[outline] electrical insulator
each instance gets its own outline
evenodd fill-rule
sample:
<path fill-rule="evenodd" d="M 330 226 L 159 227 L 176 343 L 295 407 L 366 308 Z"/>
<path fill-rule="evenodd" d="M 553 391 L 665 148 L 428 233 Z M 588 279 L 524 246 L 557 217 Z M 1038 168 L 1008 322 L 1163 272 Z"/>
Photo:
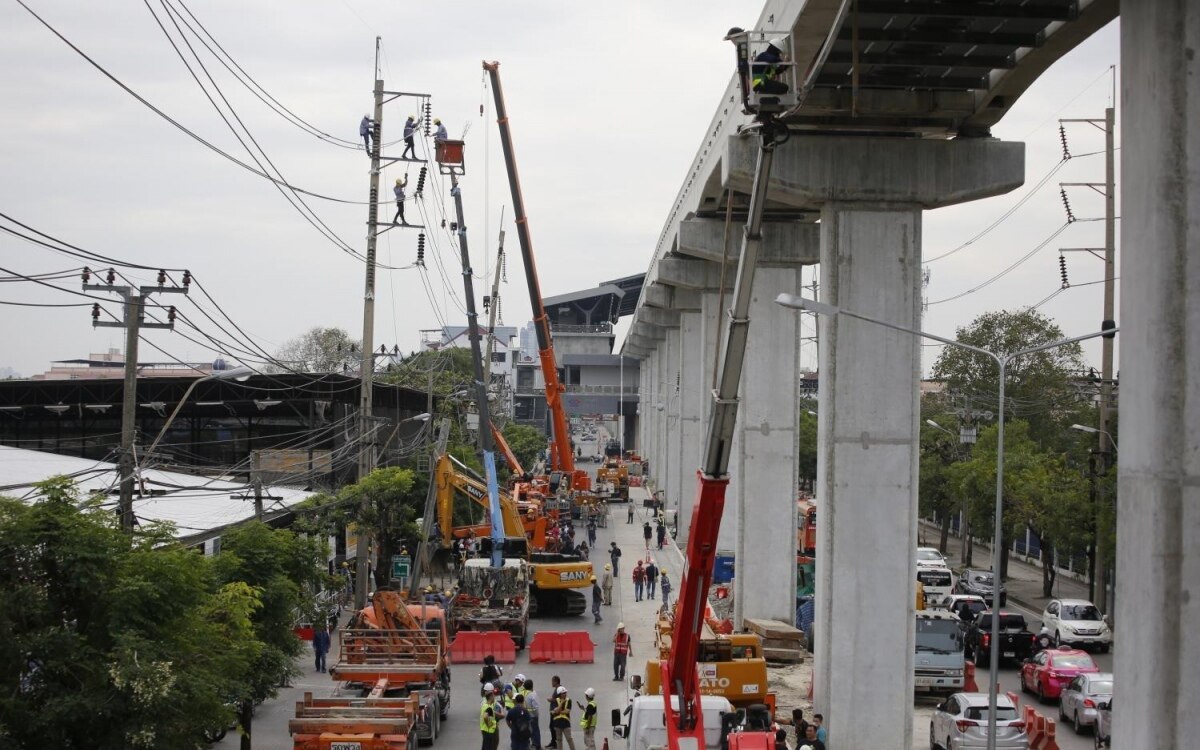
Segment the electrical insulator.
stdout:
<path fill-rule="evenodd" d="M 88 284 L 90 280 L 91 274 L 90 268 L 84 267 L 81 275 L 83 284 Z"/>
<path fill-rule="evenodd" d="M 424 267 L 425 263 L 424 259 L 425 249 L 425 243 L 426 239 L 425 235 L 422 231 L 418 236 L 416 265 Z"/>
<path fill-rule="evenodd" d="M 177 312 L 176 307 L 173 305 L 168 308 L 168 315 L 167 317 L 168 323 L 173 324 L 176 322 Z"/>
<path fill-rule="evenodd" d="M 350 353 L 353 354 L 357 353 L 357 345 L 351 342 L 350 347 Z"/>
<path fill-rule="evenodd" d="M 432 129 L 431 126 L 431 103 L 427 100 L 423 103 L 424 115 L 424 135 L 428 138 L 431 134 Z"/>
<path fill-rule="evenodd" d="M 1067 138 L 1064 126 L 1060 124 L 1059 129 L 1059 133 L 1063 156 L 1063 160 L 1069 160 L 1071 157 L 1068 146 Z"/>
<path fill-rule="evenodd" d="M 387 351 L 386 347 L 385 345 L 381 345 L 380 349 L 380 353 L 386 355 Z"/>
<path fill-rule="evenodd" d="M 1059 262 L 1061 278 L 1061 288 L 1066 289 L 1070 287 L 1068 276 L 1066 256 L 1060 253 L 1059 258 Z"/>
<path fill-rule="evenodd" d="M 110 268 L 106 275 L 106 283 L 110 285 L 114 284 L 116 279 L 115 269 Z"/>
<path fill-rule="evenodd" d="M 165 285 L 166 281 L 166 274 L 165 270 L 159 269 L 157 276 L 157 283 L 160 287 Z"/>
<path fill-rule="evenodd" d="M 1071 208 L 1065 188 L 1060 188 L 1060 196 L 1066 212 L 1068 223 L 1073 223 L 1076 219 Z"/>
<path fill-rule="evenodd" d="M 189 270 L 185 270 L 183 274 L 182 282 L 185 287 L 189 287 L 192 281 L 192 277 Z"/>
<path fill-rule="evenodd" d="M 441 228 L 446 228 L 447 223 L 445 219 L 443 218 L 441 221 Z"/>
<path fill-rule="evenodd" d="M 398 355 L 398 345 L 394 345 L 393 348 L 392 352 L 393 356 Z"/>
<path fill-rule="evenodd" d="M 427 172 L 427 167 L 422 165 L 419 175 L 415 191 L 415 196 L 422 196 Z"/>
<path fill-rule="evenodd" d="M 491 297 L 488 295 L 484 295 L 482 299 L 482 303 L 484 311 L 486 312 L 490 309 Z"/>
<path fill-rule="evenodd" d="M 91 314 L 94 322 L 99 320 L 101 313 L 101 309 L 99 303 L 94 303 L 93 305 Z"/>

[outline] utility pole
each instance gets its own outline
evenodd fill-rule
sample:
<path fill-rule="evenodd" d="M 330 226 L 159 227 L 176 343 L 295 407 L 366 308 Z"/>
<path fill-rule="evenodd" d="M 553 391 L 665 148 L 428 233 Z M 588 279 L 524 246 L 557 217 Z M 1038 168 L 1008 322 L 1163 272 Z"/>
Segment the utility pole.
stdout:
<path fill-rule="evenodd" d="M 174 329 L 175 307 L 168 308 L 168 323 L 149 323 L 144 320 L 145 314 L 144 304 L 149 295 L 157 293 L 188 293 L 191 278 L 189 272 L 185 272 L 182 287 L 166 286 L 166 272 L 159 270 L 158 285 L 137 287 L 115 284 L 116 274 L 114 269 L 108 269 L 105 284 L 90 284 L 91 271 L 86 267 L 82 273 L 82 290 L 120 294 L 123 298 L 123 321 L 99 321 L 100 308 L 98 303 L 92 306 L 93 327 L 113 327 L 126 329 L 122 418 L 122 428 L 119 461 L 120 489 L 118 508 L 121 530 L 132 534 L 135 524 L 133 501 L 136 462 L 134 453 L 137 397 L 138 342 L 140 329 Z"/>
<path fill-rule="evenodd" d="M 497 323 L 499 304 L 499 290 L 503 265 L 505 232 L 502 227 L 499 234 L 497 258 L 493 283 L 490 297 L 485 304 L 489 312 L 489 319 L 488 336 L 484 362 L 484 370 L 485 382 L 490 385 L 490 380 L 492 361 L 492 356 L 495 339 L 495 328 Z M 503 209 L 500 220 L 503 228 Z"/>
<path fill-rule="evenodd" d="M 374 83 L 373 137 L 372 144 L 368 214 L 368 227 L 365 272 L 363 331 L 361 346 L 361 386 L 359 416 L 359 428 L 358 481 L 364 479 L 373 469 L 374 453 L 370 439 L 372 432 L 374 352 L 373 339 L 375 292 L 376 252 L 380 170 L 380 157 L 383 104 L 383 80 L 377 77 Z M 357 530 L 355 588 L 355 608 L 361 610 L 366 604 L 368 585 L 370 533 L 361 523 Z M 376 71 L 378 67 L 380 38 L 376 37 Z"/>
<path fill-rule="evenodd" d="M 261 522 L 263 519 L 263 502 L 261 468 L 261 452 L 256 450 L 251 453 L 251 461 L 252 483 L 254 495 L 255 519 Z"/>

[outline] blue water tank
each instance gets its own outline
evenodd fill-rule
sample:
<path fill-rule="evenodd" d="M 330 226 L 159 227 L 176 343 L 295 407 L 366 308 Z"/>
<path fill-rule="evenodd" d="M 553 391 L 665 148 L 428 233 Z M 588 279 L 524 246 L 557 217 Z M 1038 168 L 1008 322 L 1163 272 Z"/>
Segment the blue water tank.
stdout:
<path fill-rule="evenodd" d="M 733 579 L 735 570 L 735 558 L 731 555 L 717 555 L 714 562 L 713 583 L 718 584 L 728 583 Z"/>

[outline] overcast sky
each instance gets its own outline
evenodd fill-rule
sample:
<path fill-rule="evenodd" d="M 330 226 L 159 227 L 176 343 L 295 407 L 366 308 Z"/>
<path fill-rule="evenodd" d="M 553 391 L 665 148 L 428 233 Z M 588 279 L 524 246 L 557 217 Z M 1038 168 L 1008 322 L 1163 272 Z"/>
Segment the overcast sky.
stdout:
<path fill-rule="evenodd" d="M 529 318 L 503 163 L 479 61 L 499 59 L 544 295 L 557 295 L 646 270 L 662 225 L 731 73 L 732 48 L 720 38 L 730 26 L 752 24 L 762 5 L 716 1 L 575 3 L 519 2 L 399 3 L 361 0 L 265 2 L 188 0 L 188 7 L 230 55 L 278 101 L 323 132 L 356 143 L 360 117 L 371 109 L 376 34 L 383 37 L 381 67 L 387 90 L 426 93 L 454 137 L 466 132 L 468 173 L 462 185 L 475 273 L 492 266 L 503 206 L 510 253 L 502 307 L 505 324 L 520 326 Z M 133 263 L 190 269 L 237 324 L 268 352 L 314 325 L 340 326 L 361 335 L 363 266 L 308 224 L 271 183 L 236 166 L 164 121 L 88 64 L 15 2 L 0 3 L 0 211 L 64 241 Z M 117 78 L 187 128 L 243 161 L 249 159 L 170 46 L 144 2 L 24 1 Z M 1017 103 L 993 135 L 1027 142 L 1026 188 L 1005 196 L 925 214 L 923 255 L 930 259 L 965 242 L 1005 212 L 1060 160 L 1058 117 L 1102 117 L 1112 89 L 1105 69 L 1117 62 L 1117 29 L 1114 23 L 1058 63 Z M 440 219 L 454 215 L 447 184 L 430 180 L 423 203 L 409 203 L 408 219 L 429 218 L 426 270 L 379 271 L 376 343 L 416 349 L 420 330 L 464 322 L 457 247 Z M 360 202 L 368 196 L 368 161 L 363 151 L 341 148 L 302 131 L 259 102 L 191 39 L 240 118 L 290 184 L 315 193 Z M 930 265 L 929 301 L 942 300 L 975 287 L 1032 250 L 1065 221 L 1057 182 L 1103 180 L 1102 155 L 1070 161 L 1009 220 L 962 251 Z M 26 376 L 46 370 L 52 360 L 81 357 L 124 344 L 120 329 L 92 329 L 87 307 L 33 308 L 0 305 L 0 363 Z M 928 308 L 924 328 L 947 335 L 987 310 L 1035 304 L 1059 288 L 1057 247 L 1101 246 L 1104 224 L 1079 222 L 1003 278 L 977 292 Z M 1041 307 L 1073 335 L 1099 327 L 1101 285 L 1066 290 Z M 84 262 L 0 234 L 0 266 L 22 274 L 61 272 Z M 323 222 L 359 253 L 365 248 L 366 206 L 303 198 Z M 405 267 L 415 259 L 416 231 L 395 229 L 380 237 L 379 261 Z M 0 300 L 51 303 L 92 302 L 34 284 L 3 281 Z M 146 337 L 176 358 L 208 362 L 216 355 L 173 332 L 151 331 Z M 394 140 L 417 102 L 403 98 L 384 109 L 384 141 Z M 1072 153 L 1100 151 L 1104 135 L 1084 124 L 1068 130 Z M 1073 253 L 1068 260 L 1072 284 L 1101 279 L 1101 262 Z M 1101 197 L 1076 188 L 1070 198 L 1078 218 L 1102 217 Z M 208 333 L 225 338 L 190 301 L 164 297 Z M 383 174 L 383 195 L 407 168 L 394 165 Z M 148 2 L 174 34 L 162 0 Z M 143 344 L 142 361 L 168 359 Z M 130 279 L 148 284 L 154 272 L 131 272 Z M 214 305 L 197 296 L 194 302 L 217 317 Z M 77 291 L 77 278 L 51 282 Z M 490 117 L 479 116 L 486 94 Z"/>

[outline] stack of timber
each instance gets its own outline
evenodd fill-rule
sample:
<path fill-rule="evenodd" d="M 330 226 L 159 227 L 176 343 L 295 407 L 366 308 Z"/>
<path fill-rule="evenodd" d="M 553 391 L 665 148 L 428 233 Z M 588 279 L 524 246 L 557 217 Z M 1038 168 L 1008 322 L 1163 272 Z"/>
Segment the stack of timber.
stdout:
<path fill-rule="evenodd" d="M 805 651 L 802 631 L 785 622 L 769 619 L 744 618 L 743 625 L 762 639 L 764 657 L 768 662 L 794 664 L 802 662 Z"/>

